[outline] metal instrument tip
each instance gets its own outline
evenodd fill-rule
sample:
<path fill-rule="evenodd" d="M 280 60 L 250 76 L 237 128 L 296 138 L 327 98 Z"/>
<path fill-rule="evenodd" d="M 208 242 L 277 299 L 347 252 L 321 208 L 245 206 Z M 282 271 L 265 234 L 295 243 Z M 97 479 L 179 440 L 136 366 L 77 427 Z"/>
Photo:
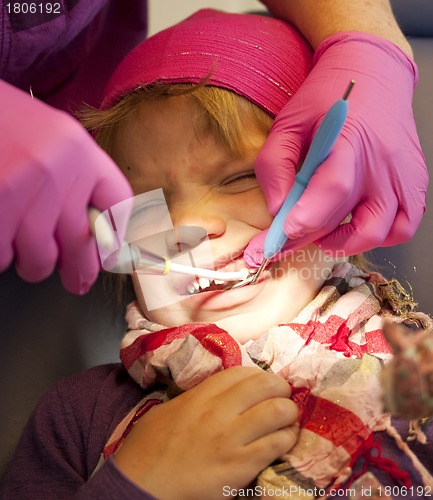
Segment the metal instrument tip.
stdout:
<path fill-rule="evenodd" d="M 349 83 L 348 87 L 346 89 L 344 94 L 342 98 L 343 100 L 347 100 L 348 97 L 352 90 L 354 85 L 355 85 L 355 80 L 352 79 Z"/>

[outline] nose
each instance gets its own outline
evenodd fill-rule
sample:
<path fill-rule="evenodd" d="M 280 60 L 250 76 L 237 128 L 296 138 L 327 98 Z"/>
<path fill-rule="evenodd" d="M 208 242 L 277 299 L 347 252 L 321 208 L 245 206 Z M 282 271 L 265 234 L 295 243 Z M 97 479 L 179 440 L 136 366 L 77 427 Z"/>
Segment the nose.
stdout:
<path fill-rule="evenodd" d="M 171 210 L 171 214 L 173 222 L 174 229 L 168 232 L 166 236 L 166 242 L 169 249 L 181 251 L 198 246 L 202 242 L 207 238 L 212 239 L 221 236 L 226 231 L 226 224 L 223 218 L 219 215 L 215 213 L 211 213 L 205 209 L 201 209 L 195 206 L 188 209 L 184 209 L 180 211 Z"/>
<path fill-rule="evenodd" d="M 207 233 L 204 228 L 195 226 L 175 226 L 174 229 L 167 232 L 165 237 L 167 248 L 171 250 L 177 250 L 177 252 L 182 253 L 186 250 L 188 250 L 196 247 L 207 238 Z"/>

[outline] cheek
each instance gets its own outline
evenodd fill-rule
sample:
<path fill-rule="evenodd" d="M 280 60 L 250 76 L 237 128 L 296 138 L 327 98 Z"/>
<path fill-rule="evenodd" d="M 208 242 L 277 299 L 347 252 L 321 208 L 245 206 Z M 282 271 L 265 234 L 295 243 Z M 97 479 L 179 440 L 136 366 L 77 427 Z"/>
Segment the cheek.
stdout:
<path fill-rule="evenodd" d="M 146 314 L 147 312 L 147 307 L 143 291 L 140 281 L 140 280 L 136 273 L 133 273 L 131 276 L 135 294 L 140 307 Z"/>
<path fill-rule="evenodd" d="M 231 216 L 253 227 L 263 230 L 268 228 L 272 222 L 273 216 L 269 213 L 265 199 L 260 189 L 253 190 L 237 195 L 231 203 L 232 211 Z"/>
<path fill-rule="evenodd" d="M 148 318 L 154 321 L 158 321 L 158 313 L 163 312 L 165 309 L 177 304 L 181 298 L 174 290 L 169 276 L 162 276 L 133 273 L 132 278 L 133 284 L 137 300 L 141 308 L 145 313 Z"/>

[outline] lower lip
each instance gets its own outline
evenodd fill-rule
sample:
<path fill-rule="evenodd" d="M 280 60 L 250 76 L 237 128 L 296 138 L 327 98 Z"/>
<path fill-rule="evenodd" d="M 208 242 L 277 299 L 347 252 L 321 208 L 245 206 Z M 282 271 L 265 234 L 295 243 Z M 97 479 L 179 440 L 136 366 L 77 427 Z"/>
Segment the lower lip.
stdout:
<path fill-rule="evenodd" d="M 184 300 L 192 306 L 205 310 L 220 311 L 234 308 L 249 302 L 261 293 L 266 283 L 267 277 L 263 276 L 255 285 L 248 285 L 230 290 L 224 291 L 216 291 L 202 292 L 191 296 Z"/>

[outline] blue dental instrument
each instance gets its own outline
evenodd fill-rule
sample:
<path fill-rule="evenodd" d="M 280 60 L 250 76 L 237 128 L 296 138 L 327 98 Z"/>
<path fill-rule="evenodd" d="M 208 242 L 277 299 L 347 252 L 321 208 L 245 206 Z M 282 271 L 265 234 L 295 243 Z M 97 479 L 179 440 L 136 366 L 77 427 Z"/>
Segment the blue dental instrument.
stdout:
<path fill-rule="evenodd" d="M 351 80 L 342 98 L 335 102 L 326 114 L 316 133 L 300 170 L 296 175 L 295 182 L 288 194 L 284 202 L 272 223 L 267 233 L 264 245 L 264 259 L 257 272 L 245 280 L 228 286 L 231 289 L 250 284 L 256 283 L 259 277 L 272 258 L 281 251 L 288 239 L 284 231 L 284 223 L 289 212 L 301 196 L 313 175 L 330 153 L 345 122 L 348 110 L 348 104 L 347 99 L 356 81 Z"/>

